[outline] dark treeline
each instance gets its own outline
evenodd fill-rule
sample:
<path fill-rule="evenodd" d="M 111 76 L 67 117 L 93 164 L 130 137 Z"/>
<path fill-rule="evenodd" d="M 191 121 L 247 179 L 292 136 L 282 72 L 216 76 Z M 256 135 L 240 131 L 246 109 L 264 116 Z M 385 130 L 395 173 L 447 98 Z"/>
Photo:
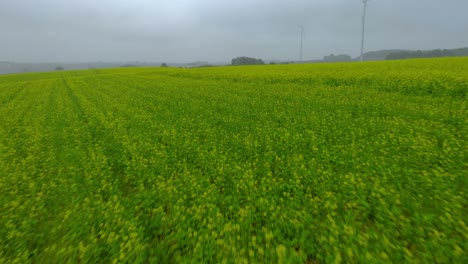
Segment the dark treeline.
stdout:
<path fill-rule="evenodd" d="M 392 53 L 387 56 L 386 59 L 389 60 L 405 59 L 412 58 L 426 58 L 445 57 L 464 56 L 468 56 L 468 48 L 459 48 L 457 49 L 442 49 L 444 50 L 439 49 L 423 51 L 422 50 L 412 51 L 401 51 Z"/>
<path fill-rule="evenodd" d="M 239 57 L 232 59 L 232 65 L 261 65 L 265 64 L 262 59 L 259 59 L 247 57 Z"/>

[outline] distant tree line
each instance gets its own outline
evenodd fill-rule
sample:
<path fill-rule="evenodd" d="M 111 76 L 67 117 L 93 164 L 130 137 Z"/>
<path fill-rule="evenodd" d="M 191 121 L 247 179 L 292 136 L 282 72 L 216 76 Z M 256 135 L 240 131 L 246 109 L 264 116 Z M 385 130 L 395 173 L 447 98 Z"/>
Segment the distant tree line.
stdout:
<path fill-rule="evenodd" d="M 132 64 L 126 64 L 119 66 L 123 68 L 128 67 L 140 67 L 138 65 Z"/>
<path fill-rule="evenodd" d="M 458 49 L 442 49 L 444 50 L 439 49 L 423 51 L 422 50 L 410 51 L 401 51 L 392 53 L 387 56 L 386 59 L 389 60 L 405 59 L 412 58 L 426 58 L 445 57 L 464 56 L 468 56 L 468 48 L 460 48 Z"/>
<path fill-rule="evenodd" d="M 324 56 L 324 57 L 323 61 L 328 62 L 345 62 L 352 61 L 352 57 L 348 55 L 342 54 L 338 55 L 330 54 L 332 55 Z"/>
<path fill-rule="evenodd" d="M 262 59 L 259 59 L 247 57 L 236 57 L 238 58 L 233 58 L 232 61 L 231 65 L 261 65 L 265 64 Z"/>

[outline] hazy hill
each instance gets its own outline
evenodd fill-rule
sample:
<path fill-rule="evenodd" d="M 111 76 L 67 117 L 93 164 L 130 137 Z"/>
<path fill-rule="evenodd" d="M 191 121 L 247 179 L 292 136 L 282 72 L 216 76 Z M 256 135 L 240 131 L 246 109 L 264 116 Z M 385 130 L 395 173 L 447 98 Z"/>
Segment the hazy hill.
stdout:
<path fill-rule="evenodd" d="M 385 58 L 388 60 L 404 59 L 413 58 L 426 58 L 449 57 L 455 57 L 468 56 L 468 47 L 464 48 L 450 49 L 446 49 L 440 50 L 442 49 L 427 50 L 405 51 L 395 52 L 390 54 Z"/>
<path fill-rule="evenodd" d="M 460 56 L 468 56 L 468 47 L 462 47 L 464 48 L 448 49 L 421 50 L 413 50 L 395 49 L 372 51 L 364 53 L 364 60 L 367 61 L 394 59 L 417 58 L 445 57 Z M 359 60 L 360 58 L 358 57 L 354 60 Z"/>
<path fill-rule="evenodd" d="M 385 50 L 371 51 L 364 53 L 363 56 L 365 61 L 366 61 L 385 60 L 387 56 L 393 53 L 401 52 L 406 50 L 398 49 L 388 49 L 390 50 Z M 358 60 L 361 58 L 357 57 L 356 60 Z"/>

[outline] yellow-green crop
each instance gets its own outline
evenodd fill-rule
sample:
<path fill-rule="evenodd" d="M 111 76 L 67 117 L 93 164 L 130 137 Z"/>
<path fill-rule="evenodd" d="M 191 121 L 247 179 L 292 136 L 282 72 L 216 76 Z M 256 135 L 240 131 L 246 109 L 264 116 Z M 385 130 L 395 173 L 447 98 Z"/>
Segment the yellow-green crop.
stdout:
<path fill-rule="evenodd" d="M 0 76 L 0 263 L 367 263 L 468 263 L 467 250 L 467 122 L 468 58 L 337 64 L 252 66 L 190 69 L 158 68 L 117 69 L 25 74 Z"/>

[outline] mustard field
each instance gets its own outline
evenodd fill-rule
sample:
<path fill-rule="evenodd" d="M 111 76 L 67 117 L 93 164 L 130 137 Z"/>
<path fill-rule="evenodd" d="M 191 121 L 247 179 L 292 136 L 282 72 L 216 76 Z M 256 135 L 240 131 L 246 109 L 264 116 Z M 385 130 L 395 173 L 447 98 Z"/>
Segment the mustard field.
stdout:
<path fill-rule="evenodd" d="M 362 263 L 468 263 L 468 191 L 467 124 L 468 58 L 436 59 L 333 64 L 276 65 L 187 69 L 171 68 L 131 68 L 0 75 L 0 263 Z"/>

